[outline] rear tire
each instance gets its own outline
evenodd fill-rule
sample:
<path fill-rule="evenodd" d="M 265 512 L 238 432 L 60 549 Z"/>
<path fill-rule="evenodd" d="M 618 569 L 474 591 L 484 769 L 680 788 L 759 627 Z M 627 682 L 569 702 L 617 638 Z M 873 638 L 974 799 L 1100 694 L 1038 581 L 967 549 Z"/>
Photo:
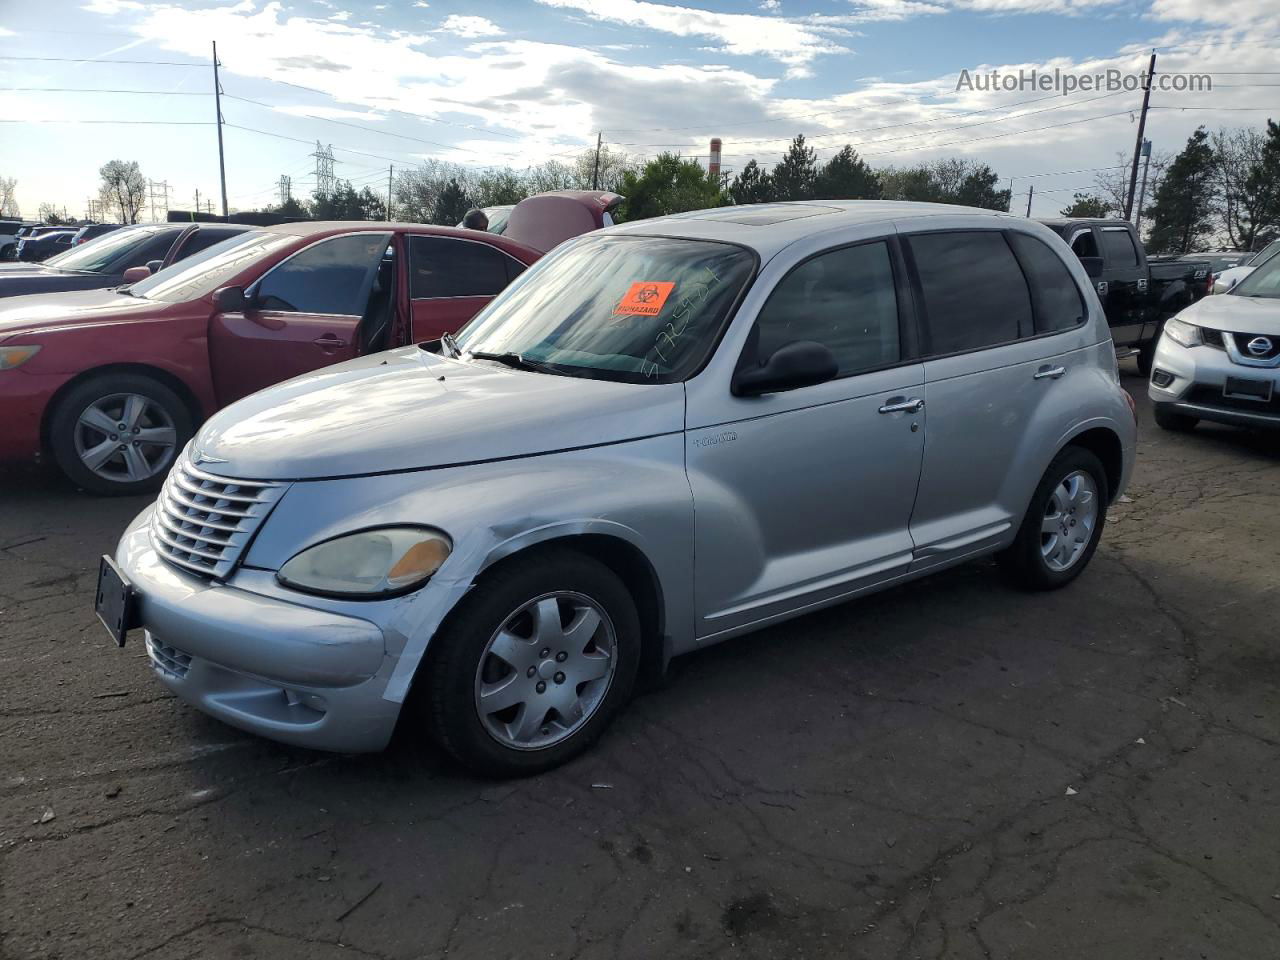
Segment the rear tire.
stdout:
<path fill-rule="evenodd" d="M 1067 446 L 1054 458 L 1034 492 L 1013 544 L 998 557 L 1004 571 L 1015 584 L 1025 589 L 1047 590 L 1060 588 L 1074 580 L 1087 566 L 1096 550 L 1105 522 L 1109 491 L 1105 469 L 1095 454 L 1081 447 Z"/>
<path fill-rule="evenodd" d="M 49 422 L 49 440 L 55 460 L 65 475 L 81 488 L 101 495 L 135 495 L 157 490 L 178 453 L 194 433 L 193 418 L 185 403 L 172 389 L 147 375 L 130 373 L 107 373 L 89 378 L 72 389 L 59 402 Z"/>
<path fill-rule="evenodd" d="M 1176 412 L 1167 404 L 1156 403 L 1154 407 L 1154 418 L 1157 425 L 1164 430 L 1175 432 L 1188 432 L 1194 429 L 1199 422 L 1199 418 Z"/>
<path fill-rule="evenodd" d="M 417 704 L 438 743 L 464 767 L 487 777 L 515 777 L 536 774 L 561 765 L 590 746 L 631 696 L 639 663 L 642 636 L 634 600 L 620 579 L 604 565 L 568 549 L 555 549 L 510 562 L 483 579 L 465 596 L 432 641 L 421 679 L 423 686 Z M 511 704 L 495 712 L 487 709 L 509 700 Z"/>

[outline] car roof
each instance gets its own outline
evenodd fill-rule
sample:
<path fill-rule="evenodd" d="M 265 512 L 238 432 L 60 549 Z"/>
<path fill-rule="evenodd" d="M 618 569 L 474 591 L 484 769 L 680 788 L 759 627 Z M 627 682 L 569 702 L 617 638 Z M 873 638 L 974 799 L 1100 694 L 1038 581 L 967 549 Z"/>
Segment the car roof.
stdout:
<path fill-rule="evenodd" d="M 671 236 L 734 242 L 753 249 L 765 259 L 792 243 L 803 238 L 848 227 L 910 219 L 964 215 L 975 215 L 994 218 L 1012 216 L 1002 211 L 946 204 L 903 201 L 839 200 L 751 204 L 714 208 L 625 223 L 605 230 L 606 234 Z"/>
<path fill-rule="evenodd" d="M 320 237 L 366 231 L 386 231 L 421 235 L 451 237 L 485 243 L 512 254 L 527 263 L 531 263 L 541 256 L 541 252 L 506 236 L 451 226 L 381 221 L 300 221 L 246 229 L 255 229 L 304 238 Z"/>

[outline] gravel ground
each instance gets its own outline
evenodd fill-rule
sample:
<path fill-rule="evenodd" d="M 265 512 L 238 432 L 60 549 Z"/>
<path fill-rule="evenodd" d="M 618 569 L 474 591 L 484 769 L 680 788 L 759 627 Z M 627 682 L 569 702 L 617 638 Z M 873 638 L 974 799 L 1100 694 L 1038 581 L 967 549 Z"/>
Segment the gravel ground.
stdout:
<path fill-rule="evenodd" d="M 1268 958 L 1280 957 L 1280 667 L 1275 614 L 1280 594 L 1280 437 L 1209 426 L 1183 437 L 1154 428 L 1141 381 L 1126 380 L 1143 407 L 1140 455 L 1128 503 L 1116 505 L 1094 564 L 1070 589 L 1043 596 L 1011 592 L 985 561 L 680 659 L 666 688 L 638 699 L 591 753 L 555 773 L 520 782 L 478 782 L 406 738 L 382 756 L 342 757 L 285 748 L 238 733 L 175 701 L 151 676 L 138 640 L 117 651 L 91 613 L 96 560 L 145 501 L 89 499 L 37 469 L 0 472 L 0 956 L 11 958 L 259 957 L 284 958 L 572 957 L 1111 958 Z"/>

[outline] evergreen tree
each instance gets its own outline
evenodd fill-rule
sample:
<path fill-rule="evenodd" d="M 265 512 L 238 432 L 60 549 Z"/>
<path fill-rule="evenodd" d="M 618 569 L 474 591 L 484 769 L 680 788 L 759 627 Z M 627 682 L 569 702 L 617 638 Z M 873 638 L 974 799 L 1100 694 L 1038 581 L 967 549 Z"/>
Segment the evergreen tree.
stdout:
<path fill-rule="evenodd" d="M 1111 212 L 1111 208 L 1107 200 L 1094 194 L 1078 192 L 1074 194 L 1072 203 L 1060 211 L 1061 216 L 1071 218 L 1103 218 L 1109 216 Z"/>
<path fill-rule="evenodd" d="M 875 172 L 860 158 L 852 147 L 847 144 L 817 172 L 813 196 L 818 199 L 879 199 L 881 195 L 881 185 Z"/>
<path fill-rule="evenodd" d="M 943 201 L 974 207 L 1004 211 L 1009 208 L 1011 191 L 995 189 L 999 179 L 997 174 L 986 164 L 968 168 L 966 173 L 954 193 L 954 198 Z"/>
<path fill-rule="evenodd" d="M 1166 172 L 1148 212 L 1152 223 L 1148 247 L 1156 253 L 1190 253 L 1212 233 L 1215 202 L 1213 177 L 1214 171 L 1214 155 L 1209 143 L 1209 137 L 1202 126 L 1189 138 L 1182 152 L 1177 155 Z"/>
<path fill-rule="evenodd" d="M 462 221 L 469 209 L 474 205 L 466 190 L 457 179 L 450 179 L 439 192 L 430 222 L 441 225 L 452 226 Z"/>
<path fill-rule="evenodd" d="M 771 174 L 776 200 L 806 200 L 813 199 L 817 174 L 817 160 L 815 151 L 807 146 L 804 135 L 800 134 L 795 137 L 783 158 L 774 168 Z"/>
<path fill-rule="evenodd" d="M 735 203 L 742 204 L 769 202 L 774 199 L 773 181 L 770 175 L 758 166 L 756 159 L 751 159 L 734 178 L 727 190 Z"/>
<path fill-rule="evenodd" d="M 621 208 L 619 219 L 628 221 L 724 205 L 727 199 L 721 190 L 718 180 L 714 178 L 695 160 L 686 160 L 675 154 L 663 153 L 646 164 L 639 171 L 629 170 L 624 173 L 618 192 L 627 198 Z"/>

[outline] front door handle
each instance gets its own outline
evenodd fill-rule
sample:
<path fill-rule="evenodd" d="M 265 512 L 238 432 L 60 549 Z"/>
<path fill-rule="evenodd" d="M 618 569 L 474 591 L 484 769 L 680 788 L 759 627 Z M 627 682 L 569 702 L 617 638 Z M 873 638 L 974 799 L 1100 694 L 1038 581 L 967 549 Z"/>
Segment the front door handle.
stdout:
<path fill-rule="evenodd" d="M 314 340 L 314 343 L 326 348 L 337 348 L 347 346 L 347 341 L 340 338 L 332 334 L 326 334 Z"/>
<path fill-rule="evenodd" d="M 918 412 L 924 408 L 925 400 L 918 398 L 912 398 L 892 397 L 885 404 L 879 407 L 879 414 L 888 414 L 901 412 L 914 413 Z"/>
<path fill-rule="evenodd" d="M 1066 372 L 1065 366 L 1050 367 L 1046 365 L 1039 368 L 1032 378 L 1037 380 L 1046 379 L 1060 379 Z"/>

